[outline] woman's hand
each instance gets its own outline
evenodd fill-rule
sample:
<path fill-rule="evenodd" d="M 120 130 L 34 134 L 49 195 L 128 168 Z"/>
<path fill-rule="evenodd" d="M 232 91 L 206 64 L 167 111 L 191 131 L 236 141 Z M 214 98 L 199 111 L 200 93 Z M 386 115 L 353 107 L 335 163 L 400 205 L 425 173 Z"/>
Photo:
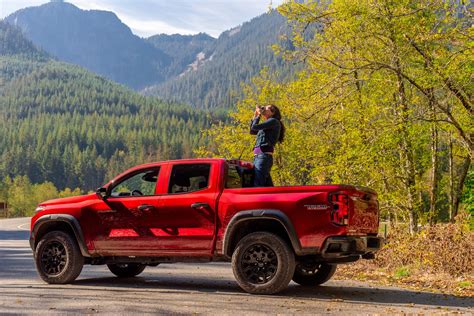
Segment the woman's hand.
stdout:
<path fill-rule="evenodd" d="M 256 106 L 254 114 L 254 119 L 258 118 L 261 114 L 260 112 L 260 108 L 257 106 Z"/>

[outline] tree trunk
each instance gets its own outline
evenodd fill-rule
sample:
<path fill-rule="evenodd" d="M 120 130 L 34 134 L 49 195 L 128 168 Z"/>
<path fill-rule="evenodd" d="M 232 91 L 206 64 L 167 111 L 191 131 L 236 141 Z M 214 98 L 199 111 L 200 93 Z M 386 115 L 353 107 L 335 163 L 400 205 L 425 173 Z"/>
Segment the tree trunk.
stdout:
<path fill-rule="evenodd" d="M 391 21 L 393 17 L 389 9 L 388 11 L 388 17 L 390 21 L 387 26 L 390 33 L 389 37 L 392 45 L 392 51 L 394 63 L 393 69 L 395 72 L 397 79 L 397 104 L 399 120 L 399 131 L 401 138 L 400 144 L 401 152 L 401 167 L 404 180 L 403 182 L 407 193 L 407 209 L 409 217 L 409 231 L 412 236 L 417 231 L 417 216 L 418 204 L 416 190 L 416 179 L 415 166 L 413 152 L 413 145 L 409 136 L 409 128 L 410 124 L 409 117 L 409 110 L 402 66 L 402 62 L 403 55 L 399 50 L 399 44 L 396 39 L 395 33 Z"/>
<path fill-rule="evenodd" d="M 417 208 L 416 195 L 416 189 L 415 187 L 416 183 L 414 159 L 412 149 L 412 144 L 409 135 L 408 129 L 409 121 L 408 106 L 407 104 L 405 87 L 401 73 L 401 68 L 399 60 L 397 60 L 396 64 L 398 71 L 397 75 L 398 95 L 398 101 L 400 108 L 400 113 L 401 153 L 405 181 L 404 181 L 407 191 L 409 223 L 409 231 L 412 235 L 416 232 L 417 226 L 417 216 L 416 212 Z"/>
<path fill-rule="evenodd" d="M 449 192 L 448 197 L 449 205 L 448 209 L 449 215 L 449 220 L 452 222 L 454 218 L 453 214 L 454 204 L 454 181 L 453 150 L 453 146 L 452 137 L 451 133 L 449 133 L 448 154 L 448 161 L 449 183 Z"/>
<path fill-rule="evenodd" d="M 432 89 L 430 89 L 430 98 L 431 118 L 433 121 L 431 124 L 431 163 L 430 186 L 430 199 L 429 220 L 429 224 L 432 225 L 436 222 L 437 218 L 436 206 L 438 186 L 438 176 L 439 172 L 438 161 L 438 133 L 437 126 L 435 121 L 436 117 L 435 107 L 432 101 L 433 93 Z"/>
<path fill-rule="evenodd" d="M 468 157 L 465 157 L 459 174 L 459 179 L 457 184 L 457 188 L 454 195 L 453 212 L 452 216 L 452 220 L 455 220 L 454 219 L 458 213 L 459 204 L 462 196 L 464 186 L 464 182 L 465 180 L 470 167 L 471 161 L 471 160 L 470 156 L 466 156 Z"/>

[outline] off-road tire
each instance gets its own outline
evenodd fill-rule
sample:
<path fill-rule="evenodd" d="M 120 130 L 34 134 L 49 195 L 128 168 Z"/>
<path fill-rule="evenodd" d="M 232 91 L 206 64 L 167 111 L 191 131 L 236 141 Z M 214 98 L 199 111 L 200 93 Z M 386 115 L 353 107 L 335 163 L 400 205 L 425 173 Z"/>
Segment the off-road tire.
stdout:
<path fill-rule="evenodd" d="M 138 275 L 143 272 L 146 267 L 146 265 L 138 263 L 125 263 L 123 264 L 107 264 L 108 267 L 110 271 L 118 277 L 126 278 L 127 277 L 134 277 Z"/>
<path fill-rule="evenodd" d="M 295 265 L 295 259 L 293 251 L 290 247 L 283 239 L 276 235 L 268 232 L 256 232 L 246 236 L 239 241 L 232 256 L 232 266 L 234 275 L 239 285 L 244 291 L 254 294 L 274 294 L 283 290 L 287 287 L 294 273 Z"/>
<path fill-rule="evenodd" d="M 322 284 L 328 281 L 334 274 L 338 265 L 332 265 L 324 263 L 315 263 L 299 262 L 296 266 L 294 274 L 292 279 L 294 282 L 304 286 L 314 286 Z"/>
<path fill-rule="evenodd" d="M 84 258 L 81 253 L 78 245 L 74 237 L 67 233 L 62 231 L 53 231 L 44 235 L 40 240 L 36 247 L 34 256 L 36 268 L 40 277 L 46 282 L 52 284 L 65 284 L 73 282 L 81 273 L 84 263 Z"/>

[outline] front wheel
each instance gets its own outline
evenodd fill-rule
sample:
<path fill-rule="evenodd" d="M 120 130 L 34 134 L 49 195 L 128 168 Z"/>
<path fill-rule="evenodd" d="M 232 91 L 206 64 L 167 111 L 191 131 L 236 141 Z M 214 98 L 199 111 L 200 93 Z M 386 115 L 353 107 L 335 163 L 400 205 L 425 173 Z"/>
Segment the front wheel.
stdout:
<path fill-rule="evenodd" d="M 81 272 L 84 264 L 84 259 L 75 240 L 68 234 L 62 231 L 52 231 L 43 236 L 40 240 L 35 250 L 35 263 L 39 276 L 46 282 L 52 284 L 64 284 L 69 283 L 75 280 Z"/>
<path fill-rule="evenodd" d="M 137 263 L 126 263 L 122 264 L 107 264 L 108 267 L 110 271 L 114 274 L 119 277 L 134 277 L 138 275 L 143 272 L 146 267 L 146 265 Z"/>
<path fill-rule="evenodd" d="M 324 263 L 308 262 L 302 262 L 297 263 L 293 277 L 294 282 L 304 286 L 313 286 L 322 284 L 328 281 L 334 274 L 338 265 L 332 265 Z"/>
<path fill-rule="evenodd" d="M 293 252 L 285 241 L 276 235 L 268 232 L 256 232 L 248 235 L 240 240 L 232 256 L 232 266 L 234 275 L 240 287 L 248 293 L 257 294 L 273 294 L 281 291 L 287 287 L 293 275 L 295 267 L 295 260 Z"/>

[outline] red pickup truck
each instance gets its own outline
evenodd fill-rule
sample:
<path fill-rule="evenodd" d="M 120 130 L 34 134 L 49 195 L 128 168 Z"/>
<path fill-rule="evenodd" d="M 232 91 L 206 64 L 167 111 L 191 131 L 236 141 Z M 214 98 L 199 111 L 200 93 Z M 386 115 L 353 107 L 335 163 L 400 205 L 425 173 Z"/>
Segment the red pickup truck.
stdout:
<path fill-rule="evenodd" d="M 214 159 L 192 159 L 160 162 L 137 166 L 121 174 L 92 194 L 52 200 L 39 204 L 31 221 L 30 245 L 33 250 L 37 270 L 41 278 L 48 283 L 70 283 L 78 277 L 84 264 L 106 264 L 112 273 L 120 277 L 132 277 L 138 275 L 148 266 L 155 266 L 161 263 L 231 261 L 234 274 L 240 287 L 249 293 L 270 294 L 284 290 L 291 280 L 302 285 L 317 285 L 326 282 L 334 274 L 337 264 L 352 262 L 361 258 L 372 259 L 382 243 L 382 239 L 377 237 L 379 218 L 377 195 L 371 189 L 347 185 L 329 185 L 270 187 L 252 187 L 253 167 L 251 163 L 236 160 Z"/>

